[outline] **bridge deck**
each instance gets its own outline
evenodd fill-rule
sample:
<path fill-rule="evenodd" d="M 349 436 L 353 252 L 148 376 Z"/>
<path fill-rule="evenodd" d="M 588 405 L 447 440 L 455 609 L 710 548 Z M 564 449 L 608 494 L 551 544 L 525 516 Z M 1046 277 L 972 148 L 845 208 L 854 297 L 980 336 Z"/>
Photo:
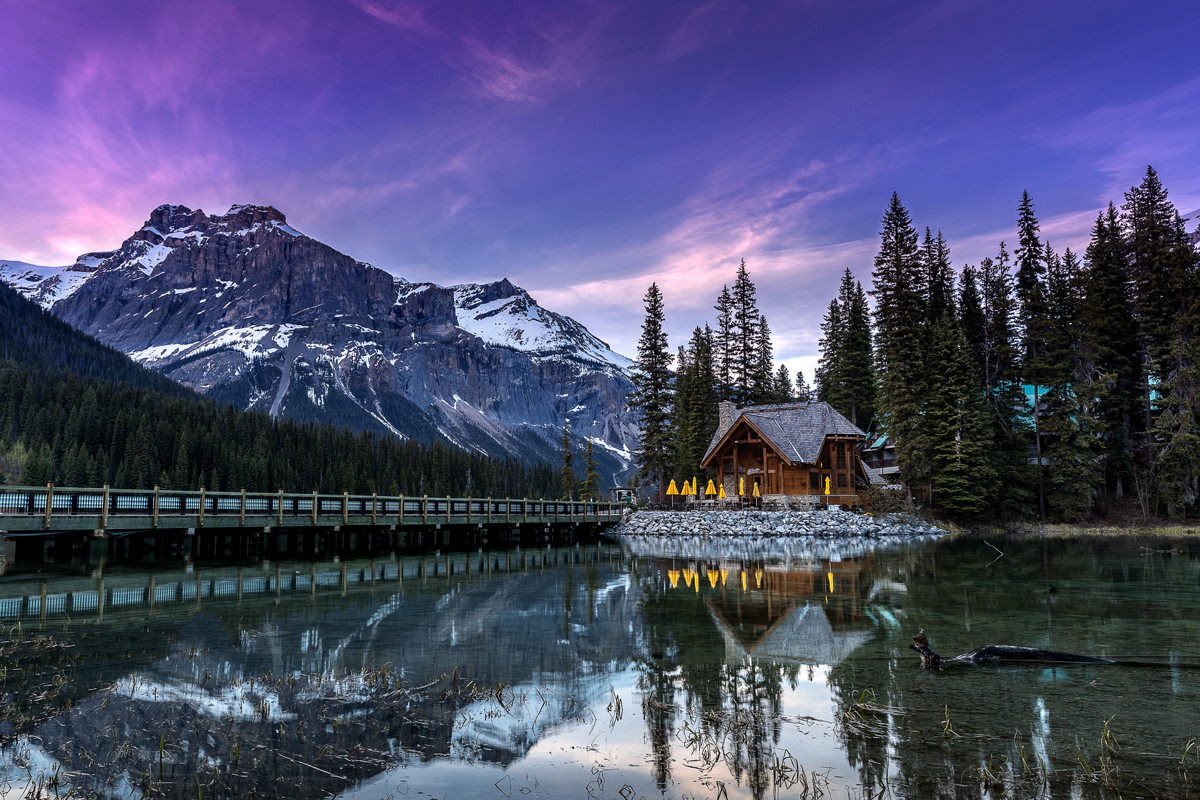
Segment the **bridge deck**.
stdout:
<path fill-rule="evenodd" d="M 15 533 L 90 531 L 100 534 L 109 531 L 247 528 L 353 527 L 462 526 L 586 523 L 608 526 L 621 521 L 620 504 L 606 502 L 452 497 L 306 494 L 151 490 L 115 490 L 104 488 L 60 488 L 49 485 L 45 487 L 0 487 L 0 532 Z"/>

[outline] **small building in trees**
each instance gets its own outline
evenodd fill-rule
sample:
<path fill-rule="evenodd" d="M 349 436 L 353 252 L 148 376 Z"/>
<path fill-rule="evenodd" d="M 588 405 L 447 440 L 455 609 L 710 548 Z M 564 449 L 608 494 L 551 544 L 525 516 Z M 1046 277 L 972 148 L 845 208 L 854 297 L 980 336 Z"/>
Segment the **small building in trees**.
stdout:
<path fill-rule="evenodd" d="M 870 484 L 883 482 L 880 476 L 863 463 L 859 451 L 867 435 L 824 401 L 738 407 L 729 402 L 719 403 L 719 424 L 701 464 L 703 468 L 717 470 L 718 480 L 729 497 L 736 496 L 740 479 L 745 479 L 745 496 L 752 496 L 756 483 L 763 497 L 781 500 L 791 505 L 799 504 L 816 505 L 854 505 Z"/>

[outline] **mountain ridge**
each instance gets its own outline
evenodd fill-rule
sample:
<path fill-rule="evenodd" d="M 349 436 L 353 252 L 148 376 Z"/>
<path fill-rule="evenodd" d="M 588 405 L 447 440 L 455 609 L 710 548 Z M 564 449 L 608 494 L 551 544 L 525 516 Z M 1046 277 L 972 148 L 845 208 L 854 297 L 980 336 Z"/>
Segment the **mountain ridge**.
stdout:
<path fill-rule="evenodd" d="M 0 278 L 68 323 L 193 389 L 218 399 L 304 421 L 331 421 L 425 441 L 438 438 L 487 453 L 555 463 L 561 456 L 561 427 L 569 417 L 575 437 L 594 436 L 602 469 L 618 481 L 628 468 L 636 439 L 636 423 L 625 408 L 630 362 L 571 318 L 540 307 L 528 292 L 505 278 L 491 283 L 446 286 L 411 282 L 346 255 L 294 229 L 274 206 L 235 205 L 223 216 L 164 203 L 118 249 L 85 254 L 69 267 L 54 268 L 0 261 Z"/>

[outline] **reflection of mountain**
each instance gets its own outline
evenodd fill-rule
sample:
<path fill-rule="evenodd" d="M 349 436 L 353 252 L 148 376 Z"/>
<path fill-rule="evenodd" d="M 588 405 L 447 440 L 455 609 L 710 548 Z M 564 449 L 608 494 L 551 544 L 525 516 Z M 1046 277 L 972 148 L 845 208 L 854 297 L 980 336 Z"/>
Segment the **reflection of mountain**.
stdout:
<path fill-rule="evenodd" d="M 608 690 L 611 669 L 628 661 L 639 632 L 634 618 L 638 592 L 592 548 L 516 554 L 511 575 L 491 568 L 506 563 L 506 554 L 453 554 L 440 575 L 426 580 L 358 581 L 337 589 L 269 596 L 228 597 L 143 611 L 146 632 L 168 629 L 173 641 L 153 660 L 74 702 L 70 716 L 57 715 L 34 730 L 37 759 L 63 761 L 63 770 L 105 797 L 141 794 L 144 775 L 163 775 L 165 796 L 196 796 L 195 774 L 205 776 L 205 794 L 322 797 L 398 761 L 423 761 L 444 756 L 509 764 Z M 498 714 L 485 689 L 502 686 L 531 697 L 528 703 L 505 702 L 513 711 Z M 93 621 L 64 626 L 62 635 L 84 641 L 119 624 Z M 137 581 L 143 573 L 114 571 L 104 577 L 112 585 Z M 380 565 L 350 562 L 348 572 L 372 573 Z M 53 595 L 61 589 L 50 577 L 45 590 Z M 430 688 L 410 694 L 402 689 L 433 683 Z M 64 574 L 64 586 L 80 580 Z"/>

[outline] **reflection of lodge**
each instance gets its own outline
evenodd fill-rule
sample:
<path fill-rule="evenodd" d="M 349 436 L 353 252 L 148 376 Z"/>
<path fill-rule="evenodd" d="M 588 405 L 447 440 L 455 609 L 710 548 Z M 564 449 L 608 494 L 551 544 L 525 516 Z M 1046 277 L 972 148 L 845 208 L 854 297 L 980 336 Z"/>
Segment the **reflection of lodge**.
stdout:
<path fill-rule="evenodd" d="M 752 496 L 755 485 L 762 495 L 815 504 L 852 505 L 857 503 L 859 492 L 880 478 L 863 464 L 858 452 L 866 434 L 823 401 L 735 409 L 732 403 L 719 403 L 719 426 L 702 461 L 702 467 L 716 470 L 727 495 L 732 496 L 744 485 L 745 495 Z"/>
<path fill-rule="evenodd" d="M 790 570 L 751 565 L 664 567 L 672 588 L 699 594 L 725 639 L 726 663 L 739 663 L 746 655 L 769 660 L 834 666 L 871 637 L 871 623 L 864 613 L 872 581 L 863 575 L 864 565 L 856 559 Z"/>

